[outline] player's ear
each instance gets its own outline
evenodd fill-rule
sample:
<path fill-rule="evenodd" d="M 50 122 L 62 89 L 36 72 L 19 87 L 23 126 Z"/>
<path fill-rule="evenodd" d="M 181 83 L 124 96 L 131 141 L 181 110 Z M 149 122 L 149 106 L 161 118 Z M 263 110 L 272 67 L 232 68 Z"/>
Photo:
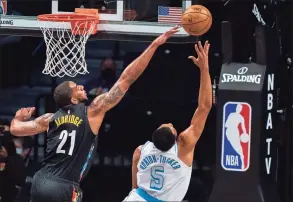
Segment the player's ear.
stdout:
<path fill-rule="evenodd" d="M 78 99 L 74 98 L 71 98 L 72 105 L 73 104 L 78 104 L 79 103 Z"/>

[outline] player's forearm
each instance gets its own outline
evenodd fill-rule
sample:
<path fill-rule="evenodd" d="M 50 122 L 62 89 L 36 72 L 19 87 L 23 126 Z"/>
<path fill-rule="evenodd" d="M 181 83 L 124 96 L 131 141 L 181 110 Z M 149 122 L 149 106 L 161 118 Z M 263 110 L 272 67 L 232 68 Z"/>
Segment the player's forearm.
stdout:
<path fill-rule="evenodd" d="M 198 101 L 198 108 L 210 109 L 212 105 L 212 88 L 210 75 L 208 71 L 208 68 L 202 68 L 200 72 L 200 85 Z"/>
<path fill-rule="evenodd" d="M 11 134 L 15 136 L 23 136 L 30 135 L 34 134 L 36 126 L 32 123 L 27 123 L 24 121 L 14 118 L 11 123 L 10 130 Z"/>
<path fill-rule="evenodd" d="M 196 114 L 208 114 L 212 106 L 212 89 L 210 75 L 208 71 L 208 68 L 204 68 L 206 69 L 201 69 L 200 76 L 200 85 L 198 101 L 198 106 L 197 110 L 194 114 L 191 123 L 193 123 L 194 122 L 196 118 Z"/>
<path fill-rule="evenodd" d="M 11 135 L 12 134 L 16 136 L 26 136 L 35 135 L 46 131 L 49 124 L 50 119 L 52 118 L 54 114 L 50 113 L 47 113 L 35 119 L 30 121 L 26 121 L 22 118 L 20 117 L 16 117 L 12 120 L 10 128 Z"/>
<path fill-rule="evenodd" d="M 151 59 L 159 46 L 153 42 L 147 49 L 124 70 L 121 76 L 121 79 L 124 80 L 124 79 L 128 80 L 130 84 L 134 83 L 141 75 L 147 67 Z"/>
<path fill-rule="evenodd" d="M 95 98 L 90 107 L 94 112 L 95 110 L 95 114 L 99 113 L 102 111 L 106 112 L 118 104 L 126 93 L 131 85 L 134 83 L 143 72 L 145 70 L 154 54 L 158 47 L 158 45 L 154 43 L 152 43 L 146 50 L 125 69 L 119 79 L 116 83 L 110 90 L 109 92 Z"/>

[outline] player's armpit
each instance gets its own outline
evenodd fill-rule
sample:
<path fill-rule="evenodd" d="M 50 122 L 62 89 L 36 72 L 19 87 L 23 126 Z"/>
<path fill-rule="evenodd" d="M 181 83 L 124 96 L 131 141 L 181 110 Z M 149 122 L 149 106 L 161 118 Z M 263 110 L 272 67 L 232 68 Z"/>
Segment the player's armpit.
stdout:
<path fill-rule="evenodd" d="M 183 143 L 185 147 L 190 148 L 188 149 L 193 149 L 197 143 L 204 129 L 207 118 L 211 108 L 209 107 L 198 107 L 195 113 L 191 122 L 191 124 L 186 130 L 181 133 L 179 137 L 179 141 Z"/>
<path fill-rule="evenodd" d="M 139 146 L 139 148 L 138 146 L 134 152 L 132 162 L 132 189 L 134 189 L 138 188 L 137 181 L 137 174 L 138 170 L 137 165 L 139 161 L 141 153 L 141 146 Z"/>
<path fill-rule="evenodd" d="M 49 123 L 51 119 L 54 115 L 53 113 L 47 113 L 33 120 L 29 121 L 22 121 L 16 118 L 13 119 L 11 123 L 10 131 L 13 135 L 18 136 L 30 136 L 34 135 L 47 131 L 49 124 Z"/>

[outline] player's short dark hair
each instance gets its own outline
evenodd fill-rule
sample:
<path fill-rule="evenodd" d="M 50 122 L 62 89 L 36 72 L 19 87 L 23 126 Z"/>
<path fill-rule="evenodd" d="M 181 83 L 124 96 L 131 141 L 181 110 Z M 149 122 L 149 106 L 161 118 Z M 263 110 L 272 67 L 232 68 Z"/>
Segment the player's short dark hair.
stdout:
<path fill-rule="evenodd" d="M 173 133 L 170 128 L 166 127 L 162 127 L 155 130 L 152 135 L 152 141 L 156 148 L 164 152 L 170 150 L 173 146 L 175 144 L 176 138 L 174 134 Z"/>
<path fill-rule="evenodd" d="M 54 98 L 55 102 L 58 107 L 63 107 L 71 104 L 72 90 L 72 88 L 70 86 L 70 82 L 68 81 L 64 81 L 55 88 L 54 93 Z"/>

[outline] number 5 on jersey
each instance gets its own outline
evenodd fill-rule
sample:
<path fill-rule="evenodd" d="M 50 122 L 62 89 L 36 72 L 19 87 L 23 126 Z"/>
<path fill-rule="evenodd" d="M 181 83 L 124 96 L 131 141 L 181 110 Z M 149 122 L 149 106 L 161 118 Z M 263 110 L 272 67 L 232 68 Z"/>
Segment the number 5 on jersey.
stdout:
<path fill-rule="evenodd" d="M 151 168 L 151 175 L 150 188 L 156 190 L 161 190 L 163 188 L 164 182 L 164 175 L 163 177 L 164 171 L 164 167 L 162 166 L 155 166 Z"/>
<path fill-rule="evenodd" d="M 74 130 L 70 133 L 67 132 L 69 131 L 63 130 L 60 134 L 59 138 L 61 141 L 58 146 L 57 149 L 56 153 L 60 153 L 64 154 L 67 152 L 63 149 L 62 149 L 64 145 L 67 141 L 68 136 L 71 137 L 70 146 L 68 153 L 68 155 L 71 155 L 71 157 L 74 149 L 75 143 L 76 130 Z"/>

